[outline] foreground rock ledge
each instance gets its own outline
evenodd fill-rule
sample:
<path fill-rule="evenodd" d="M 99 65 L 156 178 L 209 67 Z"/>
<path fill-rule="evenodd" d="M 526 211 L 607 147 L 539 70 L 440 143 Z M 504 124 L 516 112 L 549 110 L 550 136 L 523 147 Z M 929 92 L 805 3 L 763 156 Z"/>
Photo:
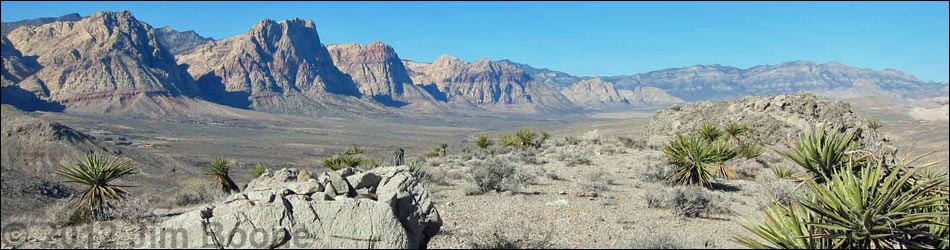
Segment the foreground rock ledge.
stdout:
<path fill-rule="evenodd" d="M 411 173 L 407 166 L 379 168 L 365 172 L 358 172 L 353 170 L 327 171 L 314 180 L 307 172 L 294 169 L 283 169 L 265 174 L 249 183 L 243 193 L 235 194 L 224 201 L 196 211 L 187 212 L 163 222 L 153 231 L 155 237 L 145 245 L 150 248 L 304 248 L 315 249 L 338 248 L 375 249 L 405 249 L 426 248 L 427 242 L 441 229 L 442 221 L 430 198 L 430 194 Z"/>

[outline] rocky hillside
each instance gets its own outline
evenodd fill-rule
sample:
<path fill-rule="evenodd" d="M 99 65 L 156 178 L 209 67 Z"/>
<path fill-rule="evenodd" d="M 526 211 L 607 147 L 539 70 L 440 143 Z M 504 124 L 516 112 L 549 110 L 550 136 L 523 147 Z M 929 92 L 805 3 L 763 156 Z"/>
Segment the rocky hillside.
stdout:
<path fill-rule="evenodd" d="M 170 27 L 166 26 L 156 30 L 159 43 L 167 49 L 171 53 L 174 55 L 178 55 L 187 52 L 196 47 L 211 41 L 214 39 L 202 37 L 195 32 L 190 30 L 188 31 L 177 31 Z"/>
<path fill-rule="evenodd" d="M 321 43 L 314 23 L 310 20 L 295 19 L 278 22 L 273 20 L 265 19 L 243 34 L 234 37 L 208 43 L 194 49 L 189 53 L 177 56 L 178 63 L 188 66 L 188 72 L 197 82 L 203 94 L 211 100 L 234 107 L 262 109 L 285 110 L 305 109 L 329 94 L 359 97 L 361 94 L 351 78 L 335 67 L 327 49 Z"/>
<path fill-rule="evenodd" d="M 628 90 L 620 90 L 619 93 L 628 100 L 631 105 L 638 106 L 661 106 L 685 102 L 683 100 L 673 96 L 661 89 L 653 87 L 638 87 L 632 91 Z"/>
<path fill-rule="evenodd" d="M 788 95 L 753 97 L 747 97 L 721 102 L 703 101 L 658 111 L 648 126 L 649 134 L 671 136 L 683 133 L 692 133 L 705 124 L 711 124 L 722 127 L 731 122 L 747 126 L 752 129 L 751 139 L 774 148 L 781 148 L 793 143 L 803 131 L 811 131 L 817 127 L 829 130 L 839 130 L 843 132 L 855 132 L 858 137 L 856 139 L 869 144 L 872 149 L 893 150 L 882 135 L 871 128 L 868 120 L 855 115 L 847 102 L 835 101 L 809 93 L 802 92 Z"/>
<path fill-rule="evenodd" d="M 762 95 L 792 93 L 799 91 L 808 91 L 820 93 L 832 93 L 837 97 L 845 98 L 861 96 L 875 96 L 882 95 L 899 97 L 917 94 L 932 87 L 937 84 L 925 82 L 899 71 L 888 69 L 881 71 L 857 68 L 834 62 L 820 64 L 804 61 L 796 61 L 773 65 L 763 65 L 746 69 L 717 65 L 703 65 L 681 68 L 667 69 L 634 75 L 610 77 L 605 79 L 615 82 L 620 89 L 632 89 L 642 86 L 648 86 L 662 89 L 677 97 L 690 101 L 732 98 L 747 95 Z"/>
<path fill-rule="evenodd" d="M 466 62 L 451 56 L 442 56 L 431 63 L 404 61 L 414 83 L 422 86 L 438 99 L 457 105 L 467 105 L 495 109 L 533 111 L 570 110 L 575 106 L 558 91 L 556 86 L 547 84 L 533 79 L 531 75 L 523 71 L 517 66 L 504 61 L 492 61 L 485 59 L 473 62 Z"/>
<path fill-rule="evenodd" d="M 40 67 L 35 61 L 30 58 L 24 57 L 20 51 L 16 49 L 6 37 L 2 37 L 2 58 L 2 79 L 3 87 L 20 81 L 36 72 Z"/>
<path fill-rule="evenodd" d="M 12 22 L 3 22 L 0 26 L 0 32 L 4 37 L 8 34 L 13 30 L 20 27 L 27 26 L 39 26 L 50 23 L 57 22 L 64 22 L 77 21 L 84 18 L 77 13 L 72 13 L 57 17 L 30 19 Z"/>
<path fill-rule="evenodd" d="M 437 106 L 435 99 L 421 87 L 414 85 L 403 63 L 393 48 L 388 45 L 378 42 L 374 42 L 364 46 L 353 43 L 329 45 L 327 48 L 333 60 L 335 66 L 351 77 L 358 87 L 361 94 L 385 105 L 400 107 L 412 104 L 419 106 Z"/>
<path fill-rule="evenodd" d="M 149 25 L 139 21 L 127 12 L 100 12 L 76 22 L 56 22 L 34 27 L 26 27 L 15 30 L 8 35 L 9 42 L 26 56 L 35 57 L 42 68 L 17 84 L 21 88 L 49 100 L 68 106 L 81 106 L 85 105 L 106 106 L 113 104 L 124 106 L 144 96 L 187 96 L 199 94 L 197 89 L 189 76 L 179 69 L 170 53 L 159 44 L 155 30 Z"/>
<path fill-rule="evenodd" d="M 5 221 L 9 215 L 20 214 L 42 214 L 43 210 L 52 202 L 66 198 L 76 190 L 61 183 L 62 178 L 55 174 L 66 162 L 79 159 L 85 154 L 94 152 L 121 157 L 130 161 L 139 171 L 134 178 L 137 184 L 133 191 L 148 191 L 165 190 L 175 185 L 176 174 L 189 175 L 197 174 L 193 169 L 173 159 L 141 152 L 136 149 L 115 146 L 59 123 L 48 121 L 20 111 L 8 105 L 2 105 L 2 118 L 0 166 L 4 178 L 0 178 L 0 195 L 3 208 L 0 212 Z"/>
<path fill-rule="evenodd" d="M 560 92 L 566 97 L 575 104 L 582 106 L 595 107 L 624 106 L 631 104 L 627 98 L 621 95 L 614 87 L 613 83 L 607 82 L 600 78 L 596 78 L 581 81 Z"/>

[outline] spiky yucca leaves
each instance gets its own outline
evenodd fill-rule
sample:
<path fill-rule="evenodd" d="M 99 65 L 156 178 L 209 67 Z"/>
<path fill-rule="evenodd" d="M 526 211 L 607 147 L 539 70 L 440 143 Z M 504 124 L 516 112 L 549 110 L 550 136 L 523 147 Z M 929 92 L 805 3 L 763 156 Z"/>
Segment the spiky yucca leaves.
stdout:
<path fill-rule="evenodd" d="M 500 135 L 498 140 L 503 146 L 508 147 L 518 147 L 519 145 L 519 141 L 516 135 L 510 134 L 504 134 Z"/>
<path fill-rule="evenodd" d="M 791 209 L 765 211 L 768 219 L 765 225 L 744 227 L 760 238 L 762 242 L 746 237 L 737 237 L 739 242 L 751 248 L 795 248 L 799 247 L 844 249 L 919 248 L 930 248 L 946 246 L 945 230 L 947 217 L 947 194 L 939 190 L 948 184 L 946 179 L 922 181 L 912 181 L 914 174 L 903 171 L 904 165 L 888 166 L 880 162 L 864 162 L 859 166 L 852 163 L 846 165 L 829 176 L 826 183 L 809 180 L 808 185 L 810 192 L 807 198 L 799 202 L 802 211 L 795 213 L 786 212 L 797 210 L 794 203 Z M 799 243 L 804 239 L 795 237 L 776 237 L 776 235 L 808 236 L 808 240 L 821 240 L 822 245 L 816 247 Z"/>
<path fill-rule="evenodd" d="M 738 145 L 736 149 L 738 156 L 748 159 L 752 159 L 760 157 L 764 154 L 764 148 L 760 145 L 747 142 L 743 142 Z"/>
<path fill-rule="evenodd" d="M 753 131 L 747 126 L 734 122 L 728 123 L 723 131 L 725 135 L 729 137 L 729 139 L 738 144 L 742 142 L 742 138 Z"/>
<path fill-rule="evenodd" d="M 362 149 L 356 146 L 353 146 L 345 149 L 343 154 L 345 155 L 354 156 L 362 154 L 366 152 Z"/>
<path fill-rule="evenodd" d="M 712 182 L 715 174 L 721 177 L 732 178 L 735 174 L 727 167 L 723 163 L 735 157 L 735 153 L 731 150 L 728 144 L 722 141 L 710 143 L 699 137 L 679 135 L 666 147 L 665 152 L 668 162 L 676 166 L 676 170 L 670 178 L 670 183 L 685 185 L 698 185 L 707 188 L 712 188 Z"/>
<path fill-rule="evenodd" d="M 355 168 L 361 166 L 361 159 L 359 158 L 344 154 L 342 155 L 335 155 L 331 157 L 325 158 L 323 161 L 324 167 L 334 171 L 350 167 L 354 167 Z"/>
<path fill-rule="evenodd" d="M 515 137 L 518 147 L 523 150 L 529 147 L 535 146 L 535 138 L 537 137 L 537 133 L 533 129 L 529 128 L 523 128 L 515 133 Z"/>
<path fill-rule="evenodd" d="M 787 207 L 775 202 L 765 209 L 765 219 L 764 224 L 758 225 L 754 225 L 745 220 L 741 226 L 763 241 L 760 241 L 754 238 L 740 235 L 735 237 L 737 242 L 751 249 L 827 249 L 831 248 L 831 241 L 827 239 L 816 237 L 814 232 L 821 231 L 815 226 L 811 224 L 816 220 L 812 214 L 805 210 L 797 203 L 793 203 Z"/>
<path fill-rule="evenodd" d="M 259 177 L 264 174 L 265 170 L 265 165 L 264 167 L 263 163 L 258 163 L 253 170 L 253 175 L 255 178 Z"/>
<path fill-rule="evenodd" d="M 369 158 L 362 158 L 360 163 L 357 167 L 359 170 L 364 171 L 372 170 L 381 166 L 381 162 L 377 160 Z"/>
<path fill-rule="evenodd" d="M 851 133 L 843 134 L 835 131 L 829 132 L 820 129 L 815 132 L 809 133 L 802 136 L 791 152 L 779 152 L 779 154 L 792 161 L 813 175 L 817 182 L 821 183 L 826 181 L 832 173 L 853 161 L 855 165 L 864 158 L 853 155 L 858 147 L 857 143 L 854 142 L 855 134 Z"/>
<path fill-rule="evenodd" d="M 59 170 L 59 175 L 65 178 L 67 183 L 81 184 L 85 188 L 76 201 L 78 205 L 77 209 L 74 213 L 77 222 L 85 222 L 91 219 L 102 220 L 106 210 L 112 208 L 116 202 L 124 200 L 128 193 L 124 188 L 129 187 L 112 184 L 115 180 L 134 173 L 135 169 L 128 165 L 129 161 L 124 161 L 117 158 L 94 153 L 85 155 L 81 161 L 75 161 Z"/>
<path fill-rule="evenodd" d="M 229 194 L 233 192 L 237 192 L 240 191 L 238 187 L 229 176 L 230 171 L 234 164 L 234 162 L 230 160 L 223 158 L 215 158 L 211 163 L 206 170 L 206 173 L 214 178 L 216 184 L 220 185 L 222 191 Z"/>
<path fill-rule="evenodd" d="M 783 179 L 793 179 L 798 173 L 799 172 L 792 167 L 786 164 L 778 164 L 780 165 L 775 165 L 770 168 L 771 171 L 775 177 Z"/>
<path fill-rule="evenodd" d="M 705 123 L 697 132 L 699 136 L 708 142 L 718 141 L 724 134 L 722 130 L 719 129 L 716 125 L 709 123 Z"/>
<path fill-rule="evenodd" d="M 871 129 L 875 131 L 876 131 L 883 127 L 883 124 L 877 119 L 872 118 L 868 120 L 868 124 Z"/>
<path fill-rule="evenodd" d="M 482 149 L 486 149 L 493 145 L 495 143 L 486 135 L 479 135 L 475 142 L 478 147 Z"/>

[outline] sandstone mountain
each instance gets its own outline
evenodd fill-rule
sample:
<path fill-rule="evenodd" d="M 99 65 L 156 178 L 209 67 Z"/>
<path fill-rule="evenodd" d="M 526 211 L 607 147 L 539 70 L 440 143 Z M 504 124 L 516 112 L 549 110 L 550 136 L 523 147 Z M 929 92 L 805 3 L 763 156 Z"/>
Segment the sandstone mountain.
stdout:
<path fill-rule="evenodd" d="M 500 60 L 500 62 L 515 66 L 527 73 L 531 75 L 533 79 L 548 84 L 556 86 L 560 89 L 565 89 L 585 79 L 589 79 L 589 77 L 582 77 L 574 76 L 564 72 L 552 70 L 544 68 L 536 68 L 531 66 L 531 65 L 513 62 L 509 60 L 506 59 Z"/>
<path fill-rule="evenodd" d="M 2 58 L 2 78 L 3 86 L 18 82 L 35 73 L 40 67 L 36 61 L 31 58 L 24 57 L 21 52 L 14 47 L 6 37 L 2 37 Z"/>
<path fill-rule="evenodd" d="M 339 97 L 331 94 L 355 97 L 361 97 L 359 90 L 350 77 L 336 68 L 328 51 L 321 43 L 314 23 L 309 20 L 294 19 L 280 22 L 265 19 L 243 34 L 226 39 L 210 42 L 195 48 L 191 52 L 177 56 L 178 62 L 188 68 L 188 71 L 198 83 L 202 93 L 212 101 L 236 107 L 279 111 L 314 109 L 329 98 L 339 102 Z"/>
<path fill-rule="evenodd" d="M 573 85 L 562 91 L 562 94 L 575 104 L 580 106 L 595 107 L 620 106 L 630 105 L 630 102 L 615 89 L 613 83 L 605 81 L 601 78 L 592 78 L 594 79 L 583 80 Z"/>
<path fill-rule="evenodd" d="M 21 51 L 24 56 L 34 57 L 43 68 L 16 84 L 19 88 L 37 95 L 42 99 L 53 101 L 70 107 L 91 106 L 109 109 L 120 108 L 144 101 L 153 102 L 152 97 L 187 96 L 196 95 L 198 90 L 189 76 L 176 65 L 172 56 L 158 42 L 156 32 L 149 25 L 137 20 L 128 11 L 118 12 L 100 12 L 75 22 L 56 22 L 34 27 L 28 26 L 14 30 L 7 37 L 13 46 Z M 95 110 L 102 113 L 110 110 Z"/>
<path fill-rule="evenodd" d="M 84 18 L 77 13 L 72 13 L 57 17 L 41 18 L 21 20 L 22 21 L 8 22 L 3 22 L 0 26 L 0 30 L 3 36 L 5 36 L 15 29 L 20 27 L 27 26 L 39 26 L 50 23 L 57 22 L 77 21 Z"/>
<path fill-rule="evenodd" d="M 455 105 L 472 106 L 495 110 L 540 111 L 569 110 L 576 107 L 559 92 L 556 86 L 535 80 L 529 74 L 507 61 L 491 61 L 484 59 L 473 62 L 466 62 L 451 56 L 442 56 L 431 63 L 424 63 L 409 61 L 404 62 L 415 85 L 421 85 L 437 99 L 448 102 Z"/>
<path fill-rule="evenodd" d="M 627 99 L 630 104 L 636 106 L 660 106 L 674 104 L 684 102 L 680 99 L 670 95 L 665 91 L 661 89 L 653 87 L 638 87 L 632 91 L 626 90 L 620 90 L 619 92 L 623 97 Z"/>
<path fill-rule="evenodd" d="M 190 30 L 188 31 L 177 31 L 170 27 L 166 26 L 156 30 L 159 43 L 167 49 L 172 55 L 178 55 L 187 52 L 196 47 L 211 41 L 214 39 L 202 37 L 195 32 Z"/>
<path fill-rule="evenodd" d="M 690 101 L 731 98 L 746 95 L 761 95 L 791 93 L 799 91 L 809 91 L 819 93 L 832 93 L 840 98 L 844 93 L 851 97 L 873 95 L 887 95 L 900 96 L 911 95 L 932 87 L 937 84 L 924 82 L 898 71 L 889 69 L 881 71 L 857 68 L 834 62 L 820 64 L 804 61 L 795 61 L 774 65 L 757 66 L 746 69 L 717 65 L 701 65 L 682 68 L 667 69 L 634 75 L 609 77 L 605 79 L 616 83 L 618 89 L 634 89 L 641 86 L 658 87 L 677 97 Z"/>
<path fill-rule="evenodd" d="M 361 94 L 385 105 L 399 107 L 412 104 L 431 107 L 437 105 L 435 99 L 421 87 L 414 85 L 403 63 L 393 48 L 388 45 L 378 42 L 374 42 L 364 46 L 353 43 L 329 45 L 327 47 L 336 67 L 350 76 L 357 85 Z"/>

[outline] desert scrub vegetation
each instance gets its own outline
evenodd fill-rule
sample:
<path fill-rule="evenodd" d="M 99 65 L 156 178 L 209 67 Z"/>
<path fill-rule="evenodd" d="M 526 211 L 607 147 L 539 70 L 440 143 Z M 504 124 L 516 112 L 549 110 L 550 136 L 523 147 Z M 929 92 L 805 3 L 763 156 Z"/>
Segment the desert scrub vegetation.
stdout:
<path fill-rule="evenodd" d="M 215 158 L 206 169 L 206 174 L 212 176 L 215 184 L 221 188 L 220 190 L 227 194 L 240 191 L 238 187 L 230 177 L 230 172 L 233 167 L 235 163 L 231 160 L 223 158 Z"/>
<path fill-rule="evenodd" d="M 724 163 L 737 155 L 726 142 L 719 140 L 710 142 L 703 137 L 679 135 L 666 147 L 664 152 L 669 163 L 677 167 L 670 179 L 671 183 L 682 185 L 696 185 L 711 189 L 713 186 L 713 179 L 716 177 L 727 178 L 733 178 L 735 173 Z"/>
<path fill-rule="evenodd" d="M 858 148 L 851 143 L 852 134 L 844 135 L 833 132 L 818 131 L 803 137 L 793 152 L 783 154 L 810 172 L 814 177 L 805 181 L 807 193 L 804 198 L 785 204 L 774 202 L 765 210 L 765 222 L 757 225 L 746 222 L 743 227 L 754 236 L 735 236 L 737 242 L 751 248 L 810 248 L 815 249 L 926 248 L 947 249 L 948 245 L 948 192 L 947 187 L 950 182 L 945 176 L 934 179 L 921 178 L 915 171 L 928 166 L 913 166 L 919 158 L 907 162 L 893 163 L 882 160 L 878 157 L 856 156 L 848 153 Z"/>
<path fill-rule="evenodd" d="M 359 157 L 354 156 L 345 154 L 339 154 L 331 157 L 325 158 L 323 161 L 323 165 L 328 169 L 335 171 L 343 169 L 353 167 L 351 168 L 356 168 L 360 166 L 362 161 Z"/>
<path fill-rule="evenodd" d="M 494 145 L 494 141 L 493 141 L 486 135 L 479 135 L 475 141 L 476 146 L 480 147 L 479 148 L 484 150 L 487 149 L 493 145 Z"/>
<path fill-rule="evenodd" d="M 674 215 L 687 218 L 709 218 L 710 215 L 724 214 L 733 213 L 724 204 L 721 197 L 699 187 L 682 187 L 676 188 L 669 191 L 647 193 L 644 197 L 647 207 L 652 208 L 672 209 Z"/>
<path fill-rule="evenodd" d="M 669 234 L 661 234 L 652 233 L 648 234 L 644 234 L 638 235 L 628 241 L 627 248 L 630 249 L 687 249 L 684 245 L 678 238 L 674 237 Z"/>
<path fill-rule="evenodd" d="M 107 211 L 114 208 L 115 204 L 124 200 L 130 194 L 124 189 L 129 186 L 116 185 L 112 182 L 136 172 L 134 167 L 129 166 L 129 162 L 118 158 L 95 153 L 86 155 L 79 161 L 75 161 L 62 168 L 59 173 L 67 182 L 84 186 L 78 197 L 71 200 L 75 203 L 75 210 L 71 212 L 70 224 L 80 224 L 95 220 L 104 220 L 107 216 Z"/>
<path fill-rule="evenodd" d="M 610 185 L 615 185 L 614 181 L 607 172 L 600 168 L 598 168 L 584 175 L 582 180 L 578 184 L 579 187 L 583 192 L 588 194 L 606 191 L 608 191 Z"/>
<path fill-rule="evenodd" d="M 708 142 L 713 142 L 719 140 L 725 133 L 715 125 L 710 123 L 704 123 L 697 131 L 697 135 Z"/>
<path fill-rule="evenodd" d="M 468 169 L 467 174 L 473 184 L 475 189 L 467 193 L 470 195 L 482 194 L 491 191 L 499 192 L 506 191 L 517 191 L 523 185 L 527 175 L 517 170 L 515 166 L 508 162 L 497 158 L 492 158 L 487 160 L 474 162 Z"/>
<path fill-rule="evenodd" d="M 800 172 L 795 168 L 789 164 L 781 163 L 782 164 L 777 164 L 770 166 L 770 170 L 774 177 L 781 179 L 795 179 Z"/>
<path fill-rule="evenodd" d="M 256 177 L 255 178 L 259 177 L 265 173 L 266 169 L 263 163 L 258 163 L 254 168 L 252 171 L 252 176 Z"/>
<path fill-rule="evenodd" d="M 619 136 L 621 137 L 617 137 L 617 138 L 621 143 L 624 147 L 628 148 L 637 149 L 642 149 L 647 148 L 647 140 L 645 139 L 641 136 L 632 137 L 624 136 Z"/>

